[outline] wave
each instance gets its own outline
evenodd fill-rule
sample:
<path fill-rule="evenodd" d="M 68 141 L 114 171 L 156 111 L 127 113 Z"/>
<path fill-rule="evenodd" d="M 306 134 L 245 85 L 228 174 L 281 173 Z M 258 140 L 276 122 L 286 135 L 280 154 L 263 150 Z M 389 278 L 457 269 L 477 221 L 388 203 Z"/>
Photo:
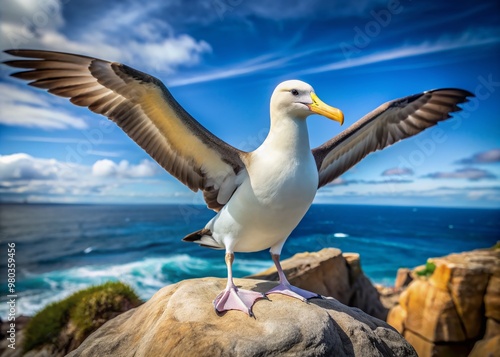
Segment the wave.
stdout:
<path fill-rule="evenodd" d="M 343 233 L 337 232 L 339 233 L 335 233 L 332 235 L 336 238 L 344 238 L 349 237 L 349 235 L 345 233 Z"/>
<path fill-rule="evenodd" d="M 192 257 L 186 254 L 179 254 L 164 258 L 148 258 L 138 261 L 117 265 L 94 265 L 54 271 L 38 274 L 26 272 L 26 278 L 19 282 L 18 287 L 17 315 L 31 316 L 48 304 L 63 299 L 77 291 L 93 285 L 101 284 L 107 281 L 121 281 L 130 285 L 143 300 L 147 300 L 161 288 L 185 279 L 208 276 L 226 277 L 226 267 L 223 259 Z M 236 259 L 233 265 L 234 276 L 238 277 L 250 275 L 269 268 L 273 262 L 256 260 Z M 0 315 L 6 316 L 8 305 L 0 302 Z"/>

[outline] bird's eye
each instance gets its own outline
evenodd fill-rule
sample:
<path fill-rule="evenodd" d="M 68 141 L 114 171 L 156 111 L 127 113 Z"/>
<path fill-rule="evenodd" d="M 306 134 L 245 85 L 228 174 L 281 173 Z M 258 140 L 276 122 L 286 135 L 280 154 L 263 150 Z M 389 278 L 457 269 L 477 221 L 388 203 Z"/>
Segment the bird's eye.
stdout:
<path fill-rule="evenodd" d="M 291 92 L 292 95 L 296 96 L 300 95 L 299 94 L 298 90 L 294 89 L 292 89 Z"/>

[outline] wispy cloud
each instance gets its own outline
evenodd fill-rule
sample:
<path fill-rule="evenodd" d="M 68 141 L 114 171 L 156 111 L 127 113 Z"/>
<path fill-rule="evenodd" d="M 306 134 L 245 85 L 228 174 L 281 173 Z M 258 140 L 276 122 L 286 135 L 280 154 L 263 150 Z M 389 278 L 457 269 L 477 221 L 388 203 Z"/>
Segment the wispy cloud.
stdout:
<path fill-rule="evenodd" d="M 0 83 L 0 93 L 3 93 L 0 97 L 0 124 L 12 126 L 35 127 L 46 129 L 64 129 L 69 128 L 84 129 L 88 127 L 83 119 L 74 116 L 58 106 L 53 105 L 52 103 L 43 99 L 40 94 L 34 94 L 31 89 L 21 89 L 17 86 L 6 83 Z"/>
<path fill-rule="evenodd" d="M 426 41 L 416 45 L 411 44 L 376 52 L 353 58 L 348 58 L 328 64 L 318 66 L 295 73 L 298 74 L 310 74 L 358 67 L 387 61 L 443 52 L 461 49 L 465 49 L 498 43 L 500 42 L 500 34 L 498 29 L 487 30 L 479 29 L 476 31 L 469 31 L 455 37 L 449 36 L 443 36 L 436 41 Z"/>
<path fill-rule="evenodd" d="M 3 137 L 4 140 L 15 141 L 34 142 L 38 142 L 59 144 L 78 144 L 83 141 L 87 141 L 90 139 L 83 135 L 80 137 L 63 137 L 41 136 L 19 135 L 7 135 Z M 99 141 L 99 144 L 118 144 L 122 142 L 118 140 L 103 139 Z M 97 150 L 93 154 L 98 155 Z M 87 152 L 90 153 L 91 149 Z"/>
<path fill-rule="evenodd" d="M 59 137 L 53 137 L 33 136 L 8 136 L 4 138 L 5 140 L 20 141 L 32 142 L 55 143 L 70 143 L 74 144 L 78 143 L 82 140 L 77 138 Z"/>
<path fill-rule="evenodd" d="M 332 187 L 326 190 L 320 190 L 317 195 L 315 202 L 320 203 L 322 202 L 329 203 L 333 198 L 336 203 L 347 204 L 371 204 L 380 205 L 381 202 L 390 205 L 434 206 L 455 207 L 487 207 L 498 208 L 500 204 L 500 186 L 483 185 L 478 182 L 467 186 L 441 186 L 427 187 L 418 182 L 402 185 L 399 189 L 399 186 L 390 185 L 379 187 L 375 191 L 373 188 L 366 190 L 362 190 L 357 185 L 355 190 L 345 187 Z"/>
<path fill-rule="evenodd" d="M 414 175 L 414 171 L 412 169 L 408 168 L 391 168 L 382 172 L 381 176 L 401 176 L 406 175 L 404 176 Z"/>
<path fill-rule="evenodd" d="M 118 157 L 123 156 L 123 152 L 115 151 L 110 151 L 94 150 L 90 150 L 85 154 L 91 155 L 103 157 Z"/>
<path fill-rule="evenodd" d="M 349 180 L 341 178 L 337 178 L 327 186 L 336 186 L 359 185 L 383 185 L 388 184 L 386 185 L 397 184 L 404 184 L 413 183 L 413 180 L 403 179 L 393 179 L 377 180 L 355 179 L 349 179 Z"/>
<path fill-rule="evenodd" d="M 259 56 L 248 61 L 210 72 L 188 77 L 180 77 L 174 78 L 168 81 L 169 87 L 173 87 L 205 82 L 241 76 L 281 67 L 291 60 L 290 59 L 276 54 L 270 54 L 272 55 Z"/>
<path fill-rule="evenodd" d="M 285 51 L 281 50 L 258 57 L 251 60 L 225 67 L 211 72 L 185 77 L 174 77 L 168 81 L 168 85 L 172 87 L 231 78 L 273 70 L 287 71 L 294 71 L 288 75 L 293 77 L 330 71 L 347 69 L 389 61 L 435 53 L 472 48 L 491 44 L 500 43 L 500 29 L 475 29 L 459 35 L 449 35 L 443 36 L 437 40 L 430 40 L 414 45 L 410 44 L 375 52 L 363 51 L 366 55 L 348 59 L 341 57 L 338 45 L 326 44 L 317 46 L 313 48 L 292 48 Z M 322 57 L 327 58 L 332 56 L 338 60 L 328 64 L 317 65 L 311 68 L 295 70 L 302 67 L 304 63 L 317 63 L 317 59 Z"/>
<path fill-rule="evenodd" d="M 459 169 L 453 172 L 437 172 L 428 174 L 424 176 L 425 178 L 440 179 L 464 179 L 472 181 L 475 181 L 487 179 L 494 179 L 498 177 L 489 171 L 481 169 L 471 168 L 465 168 L 463 169 Z"/>
<path fill-rule="evenodd" d="M 484 164 L 499 163 L 500 161 L 500 149 L 494 149 L 486 151 L 478 153 L 477 153 L 470 157 L 462 159 L 456 162 L 458 164 L 470 165 L 471 164 Z"/>

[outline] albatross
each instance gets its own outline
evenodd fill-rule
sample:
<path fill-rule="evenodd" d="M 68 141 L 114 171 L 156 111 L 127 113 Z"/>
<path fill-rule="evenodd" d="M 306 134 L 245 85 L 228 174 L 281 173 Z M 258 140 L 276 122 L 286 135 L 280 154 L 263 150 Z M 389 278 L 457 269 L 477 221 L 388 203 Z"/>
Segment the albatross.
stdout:
<path fill-rule="evenodd" d="M 232 310 L 240 310 L 252 316 L 252 307 L 255 301 L 269 294 L 282 294 L 305 301 L 320 295 L 292 286 L 288 281 L 280 264 L 280 255 L 284 243 L 310 207 L 318 189 L 334 180 L 369 154 L 412 136 L 450 117 L 450 113 L 460 110 L 458 104 L 466 102 L 471 93 L 462 89 L 448 88 L 431 90 L 387 102 L 366 115 L 350 127 L 322 145 L 311 150 L 306 119 L 314 113 L 343 124 L 344 117 L 341 111 L 322 102 L 310 85 L 298 80 L 289 80 L 279 84 L 272 94 L 270 105 L 270 131 L 263 144 L 251 153 L 239 150 L 215 136 L 184 110 L 161 81 L 154 77 L 123 64 L 75 54 L 37 50 L 7 50 L 8 54 L 24 58 L 6 61 L 7 65 L 25 70 L 11 74 L 17 78 L 30 81 L 29 85 L 47 90 L 56 95 L 69 98 L 73 104 L 89 108 L 92 112 L 106 116 L 115 123 L 162 167 L 193 191 L 202 190 L 207 207 L 218 213 L 201 229 L 182 239 L 205 247 L 225 250 L 225 260 L 227 267 L 227 286 L 213 301 L 217 313 Z M 279 276 L 279 284 L 265 294 L 238 288 L 233 281 L 232 267 L 235 252 L 254 252 L 269 249 Z"/>

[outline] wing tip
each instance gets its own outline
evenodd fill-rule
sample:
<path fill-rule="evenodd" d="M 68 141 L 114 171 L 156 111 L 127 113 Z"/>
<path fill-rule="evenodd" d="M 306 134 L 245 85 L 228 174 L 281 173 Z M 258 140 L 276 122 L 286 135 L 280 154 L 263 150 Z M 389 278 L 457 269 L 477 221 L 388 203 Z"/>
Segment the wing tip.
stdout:
<path fill-rule="evenodd" d="M 22 49 L 6 49 L 8 50 L 4 50 L 3 52 L 10 55 L 18 57 L 23 57 L 27 58 L 32 57 L 28 54 L 30 53 L 37 52 L 49 52 L 47 51 L 42 50 Z"/>
<path fill-rule="evenodd" d="M 458 96 L 462 96 L 466 98 L 469 97 L 475 97 L 475 94 L 467 90 L 459 88 L 451 87 L 444 87 L 446 88 L 441 88 L 429 90 L 428 90 L 423 93 L 432 93 L 448 91 L 456 92 Z"/>
<path fill-rule="evenodd" d="M 13 49 L 6 49 L 8 50 L 4 50 L 3 52 L 8 54 L 11 55 L 17 56 L 16 52 L 20 51 L 21 50 Z"/>

